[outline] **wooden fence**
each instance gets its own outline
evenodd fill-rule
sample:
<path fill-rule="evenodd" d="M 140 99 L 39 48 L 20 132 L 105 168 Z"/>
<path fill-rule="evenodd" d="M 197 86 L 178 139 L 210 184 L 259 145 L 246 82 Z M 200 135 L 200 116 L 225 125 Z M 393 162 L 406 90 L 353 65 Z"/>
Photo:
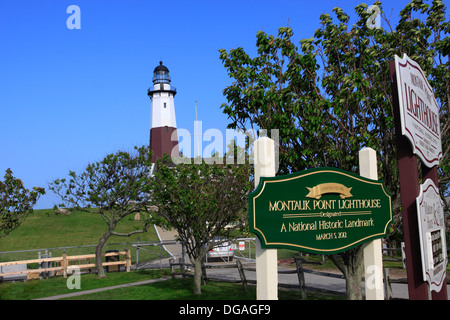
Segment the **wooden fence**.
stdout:
<path fill-rule="evenodd" d="M 61 274 L 66 278 L 68 273 L 74 268 L 87 269 L 91 269 L 96 267 L 96 264 L 91 262 L 95 259 L 95 254 L 81 255 L 69 256 L 65 254 L 60 257 L 56 257 L 6 262 L 1 262 L 0 267 L 15 265 L 32 264 L 36 263 L 40 264 L 47 263 L 57 265 L 53 267 L 47 267 L 36 269 L 30 269 L 19 271 L 0 273 L 0 278 L 6 276 L 25 274 L 27 274 L 27 279 L 38 278 L 40 273 L 47 272 L 54 272 L 56 275 Z M 130 250 L 126 249 L 123 251 L 103 253 L 101 257 L 113 257 L 117 256 L 117 261 L 110 261 L 101 263 L 104 266 L 115 266 L 124 265 L 128 273 L 131 267 L 131 255 Z M 124 256 L 124 260 L 120 260 L 120 256 Z"/>
<path fill-rule="evenodd" d="M 297 274 L 299 285 L 293 284 L 279 283 L 277 286 L 292 289 L 299 289 L 301 294 L 302 298 L 306 298 L 306 290 L 326 292 L 339 295 L 343 293 L 333 291 L 329 291 L 306 286 L 304 273 L 312 273 L 324 276 L 339 278 L 343 279 L 343 276 L 335 274 L 305 269 L 302 266 L 301 258 L 295 258 L 296 268 L 291 270 L 278 270 L 278 274 Z M 237 268 L 240 276 L 240 280 L 226 280 L 227 282 L 242 283 L 245 292 L 248 288 L 248 284 L 256 284 L 256 280 L 250 280 L 246 278 L 245 271 L 249 271 L 256 272 L 256 268 L 243 266 L 240 260 L 236 258 L 236 264 L 214 265 L 202 265 L 202 278 L 204 283 L 207 283 L 208 279 L 206 271 L 207 269 L 218 268 Z M 174 259 L 170 259 L 170 266 L 172 277 L 178 276 L 187 277 L 193 277 L 193 274 L 185 272 L 187 267 L 193 267 L 192 265 L 183 263 L 181 258 L 177 264 Z M 181 272 L 175 272 L 175 267 L 179 266 Z"/>
<path fill-rule="evenodd" d="M 297 274 L 299 284 L 293 284 L 279 283 L 278 286 L 290 289 L 299 289 L 303 299 L 306 299 L 306 291 L 316 291 L 340 295 L 346 295 L 342 293 L 335 291 L 323 289 L 319 289 L 312 287 L 306 285 L 304 273 L 309 273 L 329 277 L 344 279 L 343 275 L 306 269 L 303 268 L 301 258 L 295 258 L 294 260 L 296 265 L 296 269 L 282 271 L 278 269 L 278 274 Z M 237 268 L 240 276 L 240 280 L 226 280 L 226 282 L 242 283 L 244 289 L 246 292 L 248 288 L 248 284 L 256 284 L 256 280 L 249 280 L 246 278 L 245 271 L 249 271 L 256 272 L 256 268 L 252 267 L 244 267 L 239 259 L 236 259 L 236 264 L 214 265 L 202 265 L 202 281 L 206 284 L 208 280 L 206 270 L 209 269 Z M 186 272 L 187 267 L 193 267 L 193 265 L 184 263 L 182 259 L 180 258 L 177 264 L 173 258 L 170 261 L 170 268 L 172 277 L 178 276 L 187 277 L 192 277 L 195 275 Z M 407 284 L 407 279 L 391 279 L 389 275 L 389 268 L 384 268 L 385 299 L 388 300 L 392 299 L 392 292 L 391 283 L 400 283 Z M 180 267 L 180 272 L 175 272 L 175 267 Z"/>

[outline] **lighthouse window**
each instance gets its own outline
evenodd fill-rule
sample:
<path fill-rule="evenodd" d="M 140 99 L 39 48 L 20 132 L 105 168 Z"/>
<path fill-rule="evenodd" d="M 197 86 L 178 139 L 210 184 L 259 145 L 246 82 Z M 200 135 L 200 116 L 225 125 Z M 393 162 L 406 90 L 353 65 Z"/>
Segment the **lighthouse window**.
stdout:
<path fill-rule="evenodd" d="M 168 130 L 168 126 L 165 126 L 165 130 L 167 133 Z"/>
<path fill-rule="evenodd" d="M 166 103 L 164 101 L 164 108 L 166 108 Z"/>

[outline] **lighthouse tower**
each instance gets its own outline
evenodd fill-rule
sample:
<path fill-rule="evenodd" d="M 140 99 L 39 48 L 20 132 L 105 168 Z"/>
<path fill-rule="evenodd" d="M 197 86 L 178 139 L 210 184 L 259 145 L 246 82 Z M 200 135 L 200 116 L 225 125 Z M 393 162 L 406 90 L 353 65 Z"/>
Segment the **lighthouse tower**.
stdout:
<path fill-rule="evenodd" d="M 160 64 L 154 69 L 153 78 L 153 86 L 148 89 L 148 96 L 150 97 L 152 105 L 151 112 L 150 148 L 153 152 L 152 162 L 156 162 L 156 159 L 161 158 L 165 152 L 169 156 L 174 155 L 178 156 L 178 139 L 176 131 L 176 123 L 174 103 L 174 98 L 176 94 L 176 89 L 170 85 L 171 81 L 168 68 L 160 61 Z"/>

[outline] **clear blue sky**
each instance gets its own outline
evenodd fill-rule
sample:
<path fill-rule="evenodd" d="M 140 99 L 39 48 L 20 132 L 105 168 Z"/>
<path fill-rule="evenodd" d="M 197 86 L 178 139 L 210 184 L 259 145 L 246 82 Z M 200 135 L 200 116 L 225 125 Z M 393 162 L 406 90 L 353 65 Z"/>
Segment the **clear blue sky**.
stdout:
<path fill-rule="evenodd" d="M 224 131 L 228 123 L 220 108 L 221 103 L 226 102 L 221 92 L 231 81 L 219 58 L 219 48 L 228 50 L 241 46 L 251 54 L 255 53 L 256 32 L 260 30 L 276 35 L 279 27 L 288 26 L 293 27 L 295 40 L 312 37 L 319 24 L 319 15 L 325 12 L 332 14 L 332 7 L 338 6 L 354 17 L 353 7 L 364 1 L 306 1 L 228 0 L 186 1 L 120 0 L 46 0 L 0 0 L 0 175 L 2 180 L 6 169 L 11 168 L 15 176 L 21 178 L 28 189 L 34 186 L 48 187 L 48 182 L 66 176 L 69 170 L 81 171 L 89 162 L 101 160 L 106 154 L 149 142 L 151 104 L 146 89 L 152 85 L 152 72 L 161 59 L 171 72 L 172 84 L 179 90 L 175 100 L 177 126 L 194 133 L 195 101 L 198 100 L 198 118 L 203 121 L 203 132 L 211 127 Z M 81 29 L 68 29 L 66 23 L 70 15 L 66 10 L 71 5 L 77 5 L 81 11 Z M 409 0 L 384 1 L 384 10 L 389 13 L 393 8 L 392 20 L 397 21 L 398 13 Z M 47 189 L 47 194 L 40 199 L 35 208 L 50 208 L 59 200 Z"/>

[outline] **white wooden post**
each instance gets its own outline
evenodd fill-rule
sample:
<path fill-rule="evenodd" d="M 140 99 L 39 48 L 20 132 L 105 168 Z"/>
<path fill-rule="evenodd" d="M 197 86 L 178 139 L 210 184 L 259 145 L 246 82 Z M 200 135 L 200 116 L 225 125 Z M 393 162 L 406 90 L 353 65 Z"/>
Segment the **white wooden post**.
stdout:
<path fill-rule="evenodd" d="M 383 272 L 382 253 L 382 244 L 381 239 L 375 239 L 367 244 L 364 250 L 365 285 L 366 300 L 384 300 Z M 364 148 L 359 151 L 359 158 L 360 176 L 378 181 L 376 152 L 371 148 Z"/>
<path fill-rule="evenodd" d="M 257 300 L 278 300 L 278 278 L 277 255 L 277 249 L 262 249 L 258 238 L 256 241 L 256 268 L 257 290 Z M 267 137 L 261 137 L 254 142 L 255 177 L 255 188 L 258 186 L 260 177 L 268 177 L 275 176 L 275 145 L 273 140 Z"/>

